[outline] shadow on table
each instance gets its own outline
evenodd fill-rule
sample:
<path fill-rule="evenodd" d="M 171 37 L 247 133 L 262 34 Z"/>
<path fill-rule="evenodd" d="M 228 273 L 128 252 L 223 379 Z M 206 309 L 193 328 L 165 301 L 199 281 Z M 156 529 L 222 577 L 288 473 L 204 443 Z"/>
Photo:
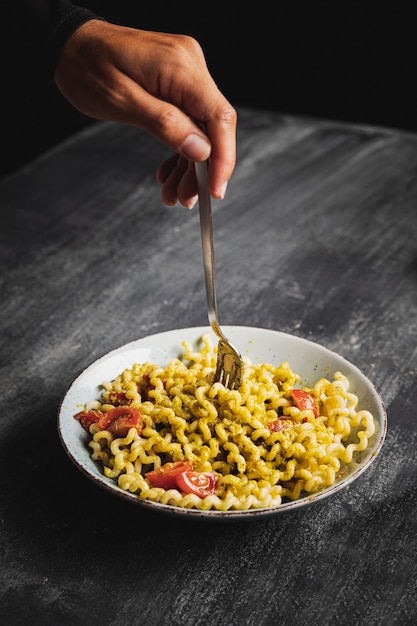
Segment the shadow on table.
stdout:
<path fill-rule="evenodd" d="M 6 495 L 7 507 L 4 524 L 10 524 L 25 542 L 31 543 L 36 535 L 36 542 L 42 550 L 49 550 L 52 542 L 68 541 L 68 534 L 71 533 L 72 541 L 79 540 L 87 551 L 90 537 L 108 542 L 111 537 L 119 544 L 126 539 L 132 541 L 130 529 L 135 528 L 135 536 L 140 536 L 146 531 L 146 543 L 156 539 L 169 542 L 173 537 L 189 543 L 195 533 L 200 534 L 203 525 L 205 533 L 224 534 L 226 528 L 246 527 L 247 522 L 210 522 L 157 513 L 123 500 L 99 488 L 77 469 L 66 455 L 59 438 L 56 421 L 57 416 L 52 406 L 34 411 L 25 424 L 14 428 L 2 440 L 0 455 L 0 470 L 2 490 Z M 143 544 L 143 535 L 138 543 Z M 292 514 L 286 514 L 288 520 Z M 30 524 L 26 521 L 30 515 Z M 268 523 L 268 519 L 260 523 Z"/>
<path fill-rule="evenodd" d="M 335 572 L 371 595 L 380 574 L 374 571 L 374 555 L 395 539 L 396 509 L 407 510 L 407 503 L 417 487 L 394 493 L 390 499 L 374 494 L 369 487 L 382 470 L 387 473 L 391 462 L 389 453 L 379 469 L 375 463 L 362 483 L 360 478 L 353 488 L 320 503 L 253 523 L 208 523 L 149 512 L 99 489 L 74 467 L 61 446 L 56 425 L 57 400 L 35 409 L 24 424 L 14 427 L 4 436 L 0 456 L 0 480 L 3 497 L 1 518 L 7 543 L 4 553 L 13 555 L 13 560 L 4 559 L 3 574 L 9 582 L 18 574 L 20 587 L 8 582 L 6 607 L 13 611 L 24 595 L 26 609 L 20 608 L 26 617 L 32 611 L 68 623 L 76 616 L 80 624 L 91 618 L 91 601 L 100 597 L 99 607 L 95 602 L 96 619 L 106 623 L 123 624 L 132 602 L 143 607 L 143 623 L 167 623 L 158 611 L 170 606 L 179 619 L 186 605 L 192 624 L 204 614 L 208 620 L 214 610 L 232 610 L 236 623 L 241 623 L 248 611 L 262 602 L 265 613 L 275 619 L 278 610 L 290 620 L 295 608 L 291 599 L 298 592 L 305 599 L 302 610 L 307 615 L 326 586 L 330 586 Z M 202 598 L 209 587 L 204 606 L 189 604 L 190 592 Z M 375 532 L 383 516 L 385 532 Z M 269 591 L 265 602 L 265 580 L 269 580 Z M 320 576 L 311 576 L 319 568 Z M 113 598 L 116 589 L 119 597 Z"/>

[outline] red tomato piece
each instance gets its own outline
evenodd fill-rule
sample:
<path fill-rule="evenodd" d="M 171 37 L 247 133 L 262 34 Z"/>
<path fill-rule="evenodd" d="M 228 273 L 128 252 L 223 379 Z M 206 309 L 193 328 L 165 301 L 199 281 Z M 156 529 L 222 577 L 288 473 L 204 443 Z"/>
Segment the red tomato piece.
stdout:
<path fill-rule="evenodd" d="M 272 421 L 267 424 L 268 427 L 271 433 L 280 431 L 290 427 L 292 422 L 293 421 L 289 418 L 279 418 L 277 419 Z"/>
<path fill-rule="evenodd" d="M 316 399 L 313 395 L 306 391 L 301 389 L 294 389 L 291 391 L 291 395 L 294 401 L 295 406 L 301 410 L 311 409 L 313 412 L 316 419 L 319 415 L 319 410 L 318 403 Z"/>
<path fill-rule="evenodd" d="M 125 437 L 131 427 L 136 428 L 140 434 L 142 432 L 143 424 L 142 417 L 138 409 L 124 406 L 119 406 L 103 414 L 99 421 L 99 427 L 103 430 L 108 430 L 117 436 Z"/>
<path fill-rule="evenodd" d="M 91 410 L 89 411 L 83 411 L 78 413 L 73 417 L 78 420 L 79 420 L 83 428 L 88 432 L 91 424 L 99 422 L 100 418 L 104 415 L 101 411 Z"/>
<path fill-rule="evenodd" d="M 217 476 L 215 472 L 184 471 L 178 475 L 177 479 L 178 487 L 182 492 L 194 494 L 201 498 L 215 494 L 217 490 Z"/>
<path fill-rule="evenodd" d="M 126 394 L 125 390 L 120 392 L 110 392 L 109 395 L 109 402 L 115 406 L 118 406 L 125 405 L 129 404 L 129 400 L 126 398 Z"/>
<path fill-rule="evenodd" d="M 141 398 L 143 402 L 148 400 L 149 398 L 149 391 L 153 390 L 154 388 L 150 381 L 150 377 L 149 374 L 145 374 L 142 376 L 142 380 L 138 383 L 138 390 L 141 396 Z"/>
<path fill-rule="evenodd" d="M 146 477 L 153 487 L 159 487 L 167 490 L 170 489 L 174 489 L 178 488 L 177 479 L 179 475 L 183 472 L 192 470 L 192 463 L 189 461 L 179 461 L 165 464 L 158 469 L 146 473 Z"/>

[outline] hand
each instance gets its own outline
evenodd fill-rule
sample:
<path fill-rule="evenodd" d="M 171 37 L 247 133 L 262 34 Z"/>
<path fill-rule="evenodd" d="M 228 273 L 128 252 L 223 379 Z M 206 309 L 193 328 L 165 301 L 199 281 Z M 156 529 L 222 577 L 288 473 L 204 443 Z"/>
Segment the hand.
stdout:
<path fill-rule="evenodd" d="M 79 28 L 65 44 L 56 68 L 55 81 L 61 92 L 72 105 L 86 115 L 96 119 L 120 122 L 140 127 L 176 153 L 158 168 L 157 179 L 162 186 L 162 199 L 167 206 L 179 202 L 191 209 L 197 198 L 197 186 L 192 163 L 209 158 L 208 182 L 210 194 L 215 198 L 222 198 L 235 165 L 236 111 L 218 89 L 208 70 L 201 47 L 196 40 L 189 36 L 160 33 L 123 27 L 92 19 Z M 204 124 L 205 132 L 193 120 Z"/>

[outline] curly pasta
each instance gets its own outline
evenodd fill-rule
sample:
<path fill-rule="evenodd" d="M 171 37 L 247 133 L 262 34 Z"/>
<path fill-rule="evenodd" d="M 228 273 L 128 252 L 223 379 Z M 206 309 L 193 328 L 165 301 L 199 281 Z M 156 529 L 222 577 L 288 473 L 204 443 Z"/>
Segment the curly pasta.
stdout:
<path fill-rule="evenodd" d="M 332 381 L 322 377 L 312 388 L 303 388 L 313 398 L 318 410 L 298 406 L 291 395 L 299 382 L 299 377 L 286 361 L 279 365 L 246 363 L 240 388 L 232 391 L 213 381 L 216 362 L 216 354 L 208 334 L 203 336 L 201 349 L 196 352 L 188 342 L 183 342 L 184 354 L 182 359 L 172 359 L 165 368 L 151 363 L 136 364 L 125 370 L 113 382 L 104 382 L 100 399 L 87 404 L 84 411 L 105 414 L 121 405 L 139 410 L 142 420 L 142 429 L 131 427 L 123 437 L 95 423 L 89 424 L 91 457 L 102 464 L 105 476 L 116 480 L 120 488 L 147 500 L 180 507 L 222 511 L 264 508 L 277 506 L 287 499 L 293 500 L 333 485 L 355 459 L 356 455 L 367 448 L 377 426 L 370 411 L 357 410 L 358 397 L 349 390 L 349 381 L 342 373 L 336 372 Z M 153 487 L 145 474 L 159 469 L 169 462 L 174 463 L 188 460 L 197 472 L 215 472 L 217 479 L 216 493 L 203 497 L 174 488 Z"/>

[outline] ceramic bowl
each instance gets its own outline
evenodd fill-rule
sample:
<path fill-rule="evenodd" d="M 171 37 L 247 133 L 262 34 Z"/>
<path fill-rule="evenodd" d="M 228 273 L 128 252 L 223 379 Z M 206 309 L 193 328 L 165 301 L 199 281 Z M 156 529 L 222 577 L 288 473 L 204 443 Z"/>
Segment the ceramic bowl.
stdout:
<path fill-rule="evenodd" d="M 89 437 L 73 416 L 82 409 L 85 403 L 98 397 L 100 385 L 104 381 L 112 380 L 126 368 L 130 368 L 134 363 L 147 361 L 164 366 L 173 358 L 182 355 L 182 340 L 195 344 L 205 332 L 211 332 L 208 327 L 197 327 L 174 330 L 153 335 L 134 341 L 116 349 L 98 359 L 77 376 L 63 398 L 58 415 L 58 429 L 61 441 L 69 457 L 81 471 L 100 487 L 136 505 L 167 514 L 207 519 L 230 520 L 254 519 L 278 514 L 311 504 L 329 496 L 344 488 L 361 475 L 375 459 L 380 451 L 384 441 L 387 425 L 386 411 L 382 399 L 374 386 L 361 370 L 341 356 L 323 346 L 300 337 L 268 329 L 234 326 L 226 326 L 222 329 L 235 346 L 254 363 L 272 363 L 277 365 L 287 360 L 291 367 L 301 378 L 303 384 L 312 386 L 320 377 L 332 378 L 335 371 L 341 371 L 350 381 L 349 389 L 359 397 L 358 408 L 371 411 L 377 423 L 377 432 L 370 441 L 369 447 L 357 457 L 347 473 L 332 486 L 294 501 L 284 502 L 277 507 L 242 511 L 203 511 L 183 508 L 147 501 L 119 488 L 115 481 L 104 476 L 100 465 L 92 460 L 87 445 Z M 213 346 L 217 342 L 213 335 Z"/>

